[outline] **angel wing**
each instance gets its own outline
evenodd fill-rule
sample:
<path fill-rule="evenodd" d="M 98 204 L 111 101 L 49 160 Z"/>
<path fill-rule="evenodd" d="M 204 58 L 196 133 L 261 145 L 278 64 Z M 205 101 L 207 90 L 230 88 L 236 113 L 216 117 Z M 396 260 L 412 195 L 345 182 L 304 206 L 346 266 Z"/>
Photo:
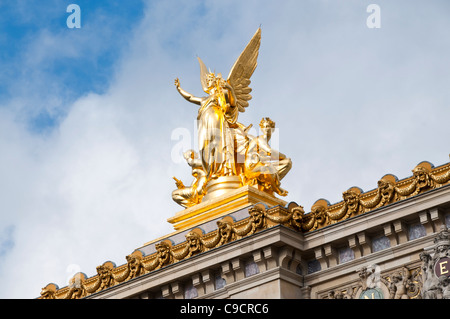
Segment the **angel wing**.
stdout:
<path fill-rule="evenodd" d="M 253 97 L 249 94 L 252 90 L 249 86 L 251 82 L 250 79 L 257 65 L 257 60 L 261 39 L 261 28 L 258 29 L 231 69 L 227 81 L 233 87 L 236 98 L 236 105 L 240 112 L 245 112 L 245 108 L 249 105 L 248 101 Z"/>
<path fill-rule="evenodd" d="M 206 66 L 202 60 L 198 57 L 196 58 L 198 59 L 200 66 L 200 79 L 202 87 L 205 92 L 207 92 L 208 89 L 207 80 L 208 71 Z"/>

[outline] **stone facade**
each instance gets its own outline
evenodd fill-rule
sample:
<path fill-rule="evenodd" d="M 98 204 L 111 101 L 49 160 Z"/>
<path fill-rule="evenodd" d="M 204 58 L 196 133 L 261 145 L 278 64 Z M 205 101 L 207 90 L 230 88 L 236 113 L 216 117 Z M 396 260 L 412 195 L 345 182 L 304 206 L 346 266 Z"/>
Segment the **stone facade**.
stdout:
<path fill-rule="evenodd" d="M 424 277 L 424 271 L 434 267 L 436 261 L 448 256 L 448 248 L 445 227 L 450 227 L 450 186 L 447 165 L 428 171 L 428 177 L 434 172 L 433 184 L 425 185 L 423 175 L 400 181 L 394 181 L 393 193 L 383 192 L 385 184 L 379 183 L 379 189 L 366 193 L 356 193 L 356 201 L 347 201 L 349 193 L 355 194 L 354 190 L 344 192 L 344 201 L 333 205 L 318 201 L 309 214 L 304 214 L 303 208 L 295 203 L 272 206 L 250 203 L 245 207 L 215 215 L 192 228 L 179 230 L 167 236 L 143 245 L 126 257 L 127 263 L 117 267 L 109 261 L 97 268 L 98 275 L 88 279 L 81 273 L 76 275 L 69 286 L 60 289 L 51 283 L 41 291 L 41 298 L 70 299 L 82 298 L 197 299 L 251 298 L 322 299 L 411 299 L 448 297 L 448 276 L 442 276 L 429 285 L 430 276 Z M 428 254 L 428 264 L 424 264 L 424 254 Z M 440 268 L 445 275 L 447 269 L 445 265 Z M 333 220 L 338 214 L 342 219 Z M 380 205 L 383 195 L 386 201 Z"/>

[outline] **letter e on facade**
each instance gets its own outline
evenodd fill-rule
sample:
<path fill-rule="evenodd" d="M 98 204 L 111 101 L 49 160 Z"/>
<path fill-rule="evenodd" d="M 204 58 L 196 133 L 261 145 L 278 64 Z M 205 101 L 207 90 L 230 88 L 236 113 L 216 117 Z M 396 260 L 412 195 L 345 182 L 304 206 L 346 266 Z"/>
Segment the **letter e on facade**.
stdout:
<path fill-rule="evenodd" d="M 434 270 L 437 277 L 445 276 L 449 277 L 450 275 L 450 258 L 446 257 L 440 259 L 436 262 Z"/>

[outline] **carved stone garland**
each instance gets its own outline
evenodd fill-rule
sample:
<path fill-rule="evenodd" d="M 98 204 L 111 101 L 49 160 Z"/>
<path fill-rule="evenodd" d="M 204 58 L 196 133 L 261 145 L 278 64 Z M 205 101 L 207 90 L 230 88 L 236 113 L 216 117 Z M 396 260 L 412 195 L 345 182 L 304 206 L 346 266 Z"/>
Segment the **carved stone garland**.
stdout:
<path fill-rule="evenodd" d="M 442 186 L 450 182 L 450 163 L 434 169 L 429 162 L 422 162 L 414 168 L 412 177 L 399 181 L 392 175 L 386 175 L 378 181 L 378 188 L 365 194 L 357 187 L 353 187 L 343 193 L 343 201 L 330 206 L 327 200 L 321 199 L 315 202 L 311 209 L 311 213 L 305 214 L 303 207 L 293 202 L 286 208 L 278 206 L 269 209 L 263 204 L 257 204 L 249 209 L 249 217 L 236 223 L 229 215 L 217 222 L 217 229 L 205 235 L 201 229 L 196 228 L 187 233 L 185 242 L 174 246 L 170 240 L 165 240 L 155 245 L 156 253 L 145 257 L 141 251 L 137 250 L 126 257 L 127 264 L 117 267 L 111 262 L 106 262 L 102 265 L 97 267 L 97 275 L 89 279 L 82 273 L 76 274 L 71 280 L 69 286 L 59 289 L 57 285 L 51 283 L 42 289 L 40 299 L 79 299 L 152 271 L 191 257 L 276 225 L 282 225 L 301 232 L 309 232 L 342 221 L 346 219 L 422 193 Z M 416 279 L 418 273 L 408 274 L 403 268 L 402 272 L 384 277 L 382 280 L 389 289 L 393 298 L 418 298 Z M 328 298 L 351 298 L 355 292 L 354 288 L 351 293 L 331 291 Z M 442 280 L 442 286 L 448 287 L 448 281 Z"/>

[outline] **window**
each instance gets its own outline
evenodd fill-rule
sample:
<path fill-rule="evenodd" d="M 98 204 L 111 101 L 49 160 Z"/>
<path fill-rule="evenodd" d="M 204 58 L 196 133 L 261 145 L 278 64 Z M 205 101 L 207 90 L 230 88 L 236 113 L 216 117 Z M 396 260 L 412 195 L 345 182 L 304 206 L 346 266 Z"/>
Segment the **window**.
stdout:
<path fill-rule="evenodd" d="M 339 249 L 338 253 L 339 255 L 339 263 L 342 263 L 353 260 L 355 258 L 353 249 L 350 248 L 350 247 L 347 247 Z"/>
<path fill-rule="evenodd" d="M 296 268 L 296 273 L 300 275 L 303 275 L 303 271 L 301 266 L 299 263 Z"/>
<path fill-rule="evenodd" d="M 418 223 L 419 224 L 413 224 L 409 226 L 408 231 L 409 240 L 413 240 L 418 238 L 426 236 L 426 232 L 425 228 L 422 224 Z"/>
<path fill-rule="evenodd" d="M 253 261 L 252 261 L 245 263 L 244 271 L 245 275 L 245 277 L 248 277 L 259 273 L 259 268 L 257 264 Z"/>
<path fill-rule="evenodd" d="M 310 274 L 321 270 L 321 266 L 319 261 L 317 260 L 312 260 L 307 263 L 308 270 L 308 274 Z"/>
<path fill-rule="evenodd" d="M 198 293 L 196 288 L 191 284 L 187 285 L 186 285 L 185 289 L 184 294 L 185 299 L 192 299 L 198 297 Z"/>
<path fill-rule="evenodd" d="M 221 289 L 221 288 L 225 287 L 226 284 L 226 280 L 223 278 L 222 278 L 221 274 L 217 274 L 215 277 L 215 290 Z"/>
<path fill-rule="evenodd" d="M 445 223 L 448 229 L 449 227 L 450 229 L 450 214 L 447 214 L 445 217 Z"/>
<path fill-rule="evenodd" d="M 372 252 L 377 252 L 385 249 L 390 247 L 390 239 L 385 236 L 382 236 L 372 239 Z"/>

